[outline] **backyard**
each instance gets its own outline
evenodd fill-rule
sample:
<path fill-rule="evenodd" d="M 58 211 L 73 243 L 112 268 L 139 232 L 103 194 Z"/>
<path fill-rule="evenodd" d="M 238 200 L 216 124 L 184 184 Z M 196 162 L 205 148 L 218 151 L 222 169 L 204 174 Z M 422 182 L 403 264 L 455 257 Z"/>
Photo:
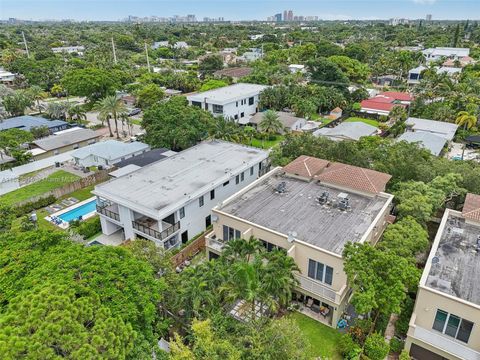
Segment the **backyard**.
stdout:
<path fill-rule="evenodd" d="M 267 139 L 263 140 L 261 139 L 253 138 L 250 145 L 258 148 L 265 149 L 269 149 L 275 146 L 280 143 L 284 140 L 284 136 L 278 135 L 277 135 L 272 139 Z"/>
<path fill-rule="evenodd" d="M 0 199 L 3 204 L 9 205 L 13 205 L 20 202 L 28 199 L 35 196 L 41 195 L 47 192 L 63 186 L 76 180 L 80 179 L 80 177 L 76 175 L 70 173 L 63 170 L 59 170 L 49 175 L 49 176 L 44 179 L 13 191 L 1 196 Z"/>
<path fill-rule="evenodd" d="M 347 119 L 343 122 L 362 122 L 364 123 L 378 128 L 379 124 L 379 122 L 375 120 L 371 119 L 362 118 L 356 117 L 351 117 Z"/>
<path fill-rule="evenodd" d="M 336 330 L 325 325 L 298 312 L 295 312 L 289 315 L 296 322 L 303 334 L 308 340 L 310 344 L 310 356 L 313 358 L 317 358 L 333 360 L 342 359 L 342 357 L 338 345 L 342 334 Z"/>

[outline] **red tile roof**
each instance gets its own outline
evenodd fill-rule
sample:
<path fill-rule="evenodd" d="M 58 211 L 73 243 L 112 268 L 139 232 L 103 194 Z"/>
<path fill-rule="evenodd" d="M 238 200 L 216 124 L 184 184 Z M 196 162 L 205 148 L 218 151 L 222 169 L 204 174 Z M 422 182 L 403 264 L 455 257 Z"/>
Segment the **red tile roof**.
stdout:
<path fill-rule="evenodd" d="M 473 220 L 480 221 L 480 195 L 472 194 L 473 193 L 468 193 L 465 200 L 463 208 L 462 214 L 465 218 Z"/>
<path fill-rule="evenodd" d="M 368 169 L 340 163 L 330 162 L 326 160 L 302 155 L 287 165 L 283 168 L 285 172 L 291 174 L 309 179 L 315 179 L 327 183 L 364 192 L 377 193 L 385 191 L 386 185 L 391 178 L 391 175 Z"/>
<path fill-rule="evenodd" d="M 388 111 L 388 112 L 392 110 L 394 106 L 400 106 L 404 107 L 406 106 L 402 104 L 388 103 L 376 101 L 376 99 L 370 99 L 366 100 L 361 101 L 361 107 L 364 109 L 368 109 L 384 111 Z"/>
<path fill-rule="evenodd" d="M 310 179 L 324 169 L 329 163 L 329 161 L 308 156 L 302 155 L 284 167 L 283 170 L 288 173 L 298 176 Z"/>
<path fill-rule="evenodd" d="M 393 98 L 396 100 L 401 101 L 412 101 L 413 99 L 413 97 L 409 94 L 405 92 L 397 92 L 391 91 L 387 91 L 379 94 L 380 95 L 381 95 Z"/>
<path fill-rule="evenodd" d="M 373 193 L 377 193 L 385 191 L 386 185 L 391 178 L 391 175 L 384 173 L 372 170 L 354 166 L 340 163 L 332 163 L 327 167 L 318 175 L 314 177 L 320 181 L 353 189 Z"/>

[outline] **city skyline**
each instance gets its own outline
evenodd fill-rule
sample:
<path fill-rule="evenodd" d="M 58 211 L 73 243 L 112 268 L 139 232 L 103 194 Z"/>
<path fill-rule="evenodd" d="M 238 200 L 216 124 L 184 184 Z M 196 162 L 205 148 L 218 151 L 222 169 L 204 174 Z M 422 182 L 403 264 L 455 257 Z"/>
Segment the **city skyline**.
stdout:
<path fill-rule="evenodd" d="M 87 0 L 72 0 L 68 1 L 52 0 L 39 1 L 31 0 L 3 0 L 0 4 L 0 11 L 2 19 L 15 18 L 25 20 L 44 20 L 51 19 L 55 20 L 66 19 L 99 21 L 103 20 L 116 21 L 132 16 L 139 17 L 155 16 L 160 17 L 171 17 L 176 14 L 183 16 L 194 14 L 198 20 L 205 18 L 217 18 L 222 17 L 226 20 L 238 21 L 243 20 L 264 20 L 273 15 L 279 13 L 283 14 L 285 9 L 292 10 L 294 14 L 317 16 L 322 20 L 365 20 L 399 18 L 418 19 L 424 19 L 427 14 L 431 14 L 434 20 L 458 20 L 467 19 L 478 20 L 480 16 L 480 2 L 473 0 L 392 0 L 385 1 L 375 0 L 339 0 L 335 1 L 319 0 L 280 1 L 266 0 L 261 1 L 245 0 L 236 1 L 226 0 L 207 0 L 201 3 L 191 0 L 185 0 L 174 2 L 169 1 L 137 0 L 105 0 L 101 1 Z"/>

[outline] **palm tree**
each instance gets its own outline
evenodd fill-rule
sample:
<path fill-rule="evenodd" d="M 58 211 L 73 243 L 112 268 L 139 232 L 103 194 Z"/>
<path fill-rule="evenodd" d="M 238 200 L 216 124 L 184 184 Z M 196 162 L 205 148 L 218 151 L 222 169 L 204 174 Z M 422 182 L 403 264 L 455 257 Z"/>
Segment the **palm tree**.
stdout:
<path fill-rule="evenodd" d="M 86 112 L 83 107 L 79 105 L 74 105 L 76 106 L 72 106 L 68 111 L 68 114 L 71 120 L 75 120 L 78 122 L 86 121 L 87 117 L 86 116 Z"/>
<path fill-rule="evenodd" d="M 114 136 L 112 130 L 110 120 L 111 119 L 110 114 L 100 113 L 99 113 L 97 117 L 101 122 L 102 126 L 104 126 L 106 121 L 109 131 L 109 136 L 112 137 Z"/>
<path fill-rule="evenodd" d="M 275 111 L 271 110 L 268 110 L 264 112 L 262 119 L 259 124 L 259 126 L 260 130 L 270 135 L 276 134 L 281 132 L 283 129 L 283 125 L 279 118 L 279 117 Z"/>
<path fill-rule="evenodd" d="M 402 122 L 406 120 L 408 116 L 408 114 L 405 108 L 402 106 L 401 106 L 398 105 L 393 107 L 389 114 L 389 117 L 390 119 L 393 123 Z"/>
<path fill-rule="evenodd" d="M 60 119 L 64 120 L 67 119 L 67 115 L 70 110 L 72 106 L 68 101 L 64 101 L 60 102 L 55 102 L 49 103 L 46 109 L 46 112 L 49 118 L 54 119 Z"/>
<path fill-rule="evenodd" d="M 114 119 L 116 136 L 119 140 L 118 120 L 127 110 L 125 106 L 122 101 L 118 99 L 116 95 L 107 95 L 106 97 L 98 101 L 96 105 L 95 104 L 95 109 L 98 110 L 101 116 L 105 116 L 107 119 L 107 114 Z"/>
<path fill-rule="evenodd" d="M 36 103 L 37 110 L 41 113 L 42 111 L 42 107 L 39 101 L 46 98 L 46 94 L 41 87 L 37 85 L 32 85 L 28 90 L 28 92 L 32 98 Z"/>
<path fill-rule="evenodd" d="M 259 241 L 252 236 L 248 240 L 240 239 L 236 239 L 228 241 L 223 250 L 223 254 L 225 258 L 229 259 L 247 261 L 248 263 L 251 259 L 251 257 L 261 249 L 261 245 Z"/>
<path fill-rule="evenodd" d="M 465 127 L 464 128 L 464 130 L 467 130 L 471 128 L 476 125 L 477 121 L 477 117 L 469 112 L 467 111 L 460 111 L 457 115 L 455 122 L 457 125 Z"/>
<path fill-rule="evenodd" d="M 233 142 L 242 142 L 245 136 L 243 132 L 241 127 L 236 123 L 234 121 L 228 120 L 223 117 L 219 117 L 215 119 L 215 120 L 209 131 L 209 138 L 214 139 L 223 140 Z"/>

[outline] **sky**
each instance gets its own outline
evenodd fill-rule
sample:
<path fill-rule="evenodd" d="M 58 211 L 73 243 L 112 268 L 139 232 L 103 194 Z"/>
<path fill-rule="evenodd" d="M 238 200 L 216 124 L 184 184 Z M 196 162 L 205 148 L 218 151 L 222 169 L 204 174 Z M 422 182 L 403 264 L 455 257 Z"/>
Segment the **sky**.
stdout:
<path fill-rule="evenodd" d="M 0 19 L 12 18 L 38 20 L 54 19 L 97 20 L 117 20 L 125 18 L 129 15 L 140 16 L 157 16 L 166 17 L 177 15 L 195 14 L 198 20 L 207 17 L 223 17 L 227 20 L 264 20 L 269 16 L 291 9 L 295 15 L 313 15 L 325 20 L 372 19 L 387 19 L 395 17 L 414 19 L 425 18 L 426 14 L 432 14 L 433 19 L 480 19 L 480 0 L 178 0 L 174 1 L 170 0 L 0 0 Z"/>

